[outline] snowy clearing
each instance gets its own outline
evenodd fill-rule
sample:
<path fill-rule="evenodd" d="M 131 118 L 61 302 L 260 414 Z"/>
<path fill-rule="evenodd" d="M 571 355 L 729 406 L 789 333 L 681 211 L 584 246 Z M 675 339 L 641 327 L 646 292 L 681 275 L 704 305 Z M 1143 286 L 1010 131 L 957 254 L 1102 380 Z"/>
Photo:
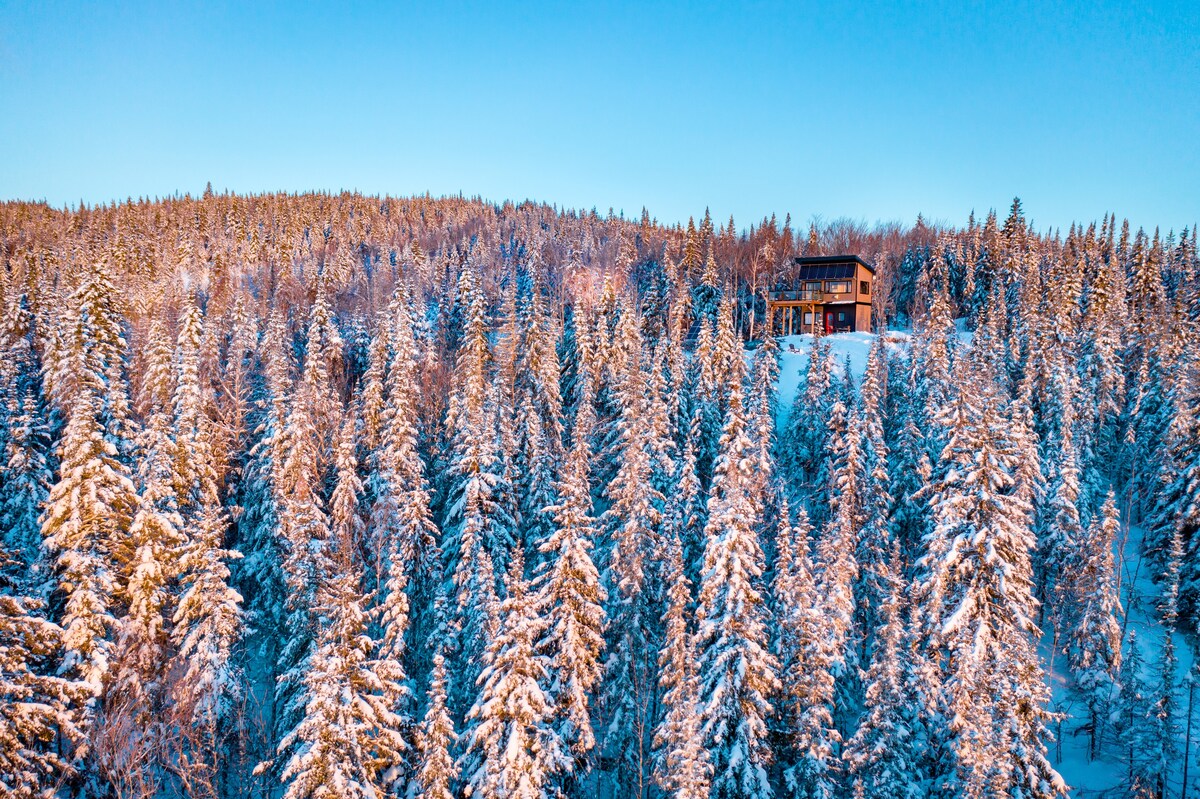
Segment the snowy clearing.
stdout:
<path fill-rule="evenodd" d="M 780 426 L 786 419 L 807 366 L 815 337 L 811 334 L 801 334 L 779 338 L 781 348 L 779 388 L 779 420 Z M 843 375 L 848 358 L 851 371 L 856 379 L 860 379 L 865 370 L 868 354 L 878 334 L 862 332 L 828 334 L 821 338 L 831 345 L 836 372 Z M 882 334 L 890 352 L 907 349 L 909 337 L 907 332 L 890 330 Z"/>

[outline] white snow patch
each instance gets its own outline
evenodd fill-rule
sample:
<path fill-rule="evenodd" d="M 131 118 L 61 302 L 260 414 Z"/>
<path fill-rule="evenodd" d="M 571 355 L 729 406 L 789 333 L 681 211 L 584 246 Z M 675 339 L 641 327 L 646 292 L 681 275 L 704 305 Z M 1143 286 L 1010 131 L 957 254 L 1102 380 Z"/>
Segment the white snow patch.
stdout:
<path fill-rule="evenodd" d="M 780 374 L 778 388 L 779 394 L 780 424 L 784 421 L 791 408 L 803 375 L 807 370 L 814 339 L 812 333 L 781 337 Z M 878 334 L 862 332 L 851 332 L 826 335 L 822 339 L 830 344 L 836 373 L 842 375 L 848 357 L 851 373 L 859 381 L 865 371 L 868 354 Z M 909 335 L 905 332 L 889 330 L 881 334 L 890 352 L 907 348 Z"/>
<path fill-rule="evenodd" d="M 955 325 L 960 343 L 965 346 L 971 346 L 974 330 L 970 330 L 966 327 L 968 319 L 964 318 L 955 319 Z"/>

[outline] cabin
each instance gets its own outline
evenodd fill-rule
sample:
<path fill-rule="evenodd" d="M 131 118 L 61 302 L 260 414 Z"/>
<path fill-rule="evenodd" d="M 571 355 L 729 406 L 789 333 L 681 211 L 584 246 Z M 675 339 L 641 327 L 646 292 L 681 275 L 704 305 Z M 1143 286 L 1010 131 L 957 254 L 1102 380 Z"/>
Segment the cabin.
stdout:
<path fill-rule="evenodd" d="M 795 257 L 793 275 L 786 285 L 777 285 L 774 290 L 768 292 L 767 307 L 771 335 L 788 335 L 796 333 L 813 333 L 822 334 L 857 331 L 870 332 L 872 328 L 872 303 L 875 273 L 874 267 L 856 255 Z"/>

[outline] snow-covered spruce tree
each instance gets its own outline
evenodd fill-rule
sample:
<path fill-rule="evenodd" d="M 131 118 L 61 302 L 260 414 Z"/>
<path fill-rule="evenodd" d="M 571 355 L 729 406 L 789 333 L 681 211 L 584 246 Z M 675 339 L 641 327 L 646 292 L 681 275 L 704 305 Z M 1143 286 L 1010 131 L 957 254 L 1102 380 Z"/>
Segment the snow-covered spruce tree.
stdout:
<path fill-rule="evenodd" d="M 1121 663 L 1119 680 L 1120 692 L 1115 703 L 1114 720 L 1114 729 L 1125 768 L 1123 788 L 1132 796 L 1143 797 L 1153 796 L 1153 780 L 1148 759 L 1148 734 L 1152 709 L 1151 692 L 1145 678 L 1142 653 L 1134 630 L 1130 630 Z"/>
<path fill-rule="evenodd" d="M 1122 343 L 1125 281 L 1107 245 L 1102 245 L 1094 255 L 1093 266 L 1088 272 L 1082 300 L 1082 316 L 1079 334 L 1079 353 L 1076 362 L 1081 401 L 1080 416 L 1081 439 L 1079 443 L 1080 464 L 1084 475 L 1100 470 L 1093 467 L 1113 462 L 1119 443 L 1118 423 L 1124 395 L 1126 377 L 1121 360 Z M 1104 486 L 1085 484 L 1084 508 L 1094 509 L 1103 494 Z"/>
<path fill-rule="evenodd" d="M 467 717 L 471 729 L 464 735 L 465 751 L 460 761 L 465 796 L 474 799 L 544 799 L 555 795 L 556 776 L 569 768 L 569 758 L 553 725 L 554 707 L 543 688 L 549 676 L 545 657 L 536 653 L 535 645 L 544 624 L 537 617 L 536 603 L 522 574 L 524 563 L 519 549 L 510 556 L 509 570 L 505 578 L 506 597 L 500 604 L 499 629 L 489 643 L 477 698 Z"/>
<path fill-rule="evenodd" d="M 514 487 L 519 498 L 519 538 L 525 548 L 531 550 L 535 568 L 542 558 L 537 546 L 550 535 L 554 526 L 552 515 L 546 510 L 555 504 L 554 480 L 560 464 L 551 448 L 551 442 L 547 440 L 543 425 L 535 409 L 531 391 L 524 391 L 516 416 L 516 432 L 517 446 L 513 466 L 516 478 Z"/>
<path fill-rule="evenodd" d="M 520 296 L 517 310 L 521 329 L 522 345 L 517 364 L 517 379 L 520 392 L 529 395 L 550 459 L 556 461 L 563 453 L 563 401 L 561 393 L 561 367 L 557 351 L 557 336 L 552 320 L 543 307 L 542 286 L 536 281 Z"/>
<path fill-rule="evenodd" d="M 1195 556 L 1200 552 L 1200 509 L 1196 501 L 1200 494 L 1200 412 L 1200 383 L 1194 375 L 1195 364 L 1182 369 L 1185 374 L 1174 392 L 1174 409 L 1166 437 L 1166 452 L 1159 455 L 1161 484 L 1157 486 L 1153 510 L 1146 522 L 1149 553 L 1155 562 L 1165 563 L 1164 553 L 1176 531 L 1181 537 L 1185 555 L 1181 562 L 1179 603 L 1186 617 L 1194 611 L 1200 598 L 1200 567 Z"/>
<path fill-rule="evenodd" d="M 487 429 L 492 431 L 493 450 L 496 454 L 493 494 L 498 512 L 495 520 L 505 519 L 504 523 L 493 523 L 489 530 L 489 545 L 501 565 L 506 564 L 507 553 L 520 539 L 521 523 L 521 499 L 520 495 L 515 417 L 511 410 L 511 401 L 500 380 L 494 379 L 489 384 L 485 401 Z M 542 475 L 543 486 L 549 483 L 551 476 L 547 469 Z M 545 494 L 550 493 L 543 487 L 538 487 Z"/>
<path fill-rule="evenodd" d="M 828 423 L 836 395 L 834 390 L 832 353 L 828 343 L 817 341 L 810 352 L 808 366 L 788 417 L 784 434 L 780 443 L 779 469 L 787 477 L 792 498 L 805 501 L 810 511 L 820 511 L 813 517 L 814 525 L 820 526 L 824 519 L 827 484 L 826 462 Z"/>
<path fill-rule="evenodd" d="M 379 313 L 374 333 L 371 337 L 367 349 L 367 366 L 361 380 L 361 399 L 362 445 L 370 453 L 376 452 L 380 446 L 384 415 L 388 409 L 385 382 L 391 355 L 390 350 L 391 345 L 389 331 L 391 320 L 390 306 L 398 302 L 403 292 L 395 291 L 389 306 Z"/>
<path fill-rule="evenodd" d="M 779 378 L 779 345 L 775 336 L 766 336 L 754 356 L 747 415 L 748 427 L 756 452 L 758 478 L 756 489 L 762 502 L 766 502 L 775 481 L 776 426 L 778 415 L 777 385 Z"/>
<path fill-rule="evenodd" d="M 156 321 L 151 327 L 147 383 L 142 387 L 148 418 L 139 439 L 138 502 L 129 531 L 129 548 L 133 552 L 119 581 L 118 595 L 127 611 L 117 622 L 110 680 L 104 696 L 96 735 L 111 741 L 123 739 L 121 749 L 97 748 L 101 769 L 110 773 L 140 762 L 147 787 L 159 784 L 165 739 L 169 735 L 164 712 L 170 683 L 168 674 L 171 590 L 186 539 L 175 493 L 175 446 L 170 436 L 170 417 L 165 404 L 169 386 L 156 380 L 169 366 L 169 351 L 163 326 Z"/>
<path fill-rule="evenodd" d="M 645 380 L 645 418 L 646 447 L 650 458 L 651 484 L 657 492 L 665 497 L 675 490 L 674 478 L 678 467 L 678 454 L 671 417 L 668 377 L 664 346 L 660 344 L 649 355 Z"/>
<path fill-rule="evenodd" d="M 313 396 L 309 400 L 319 419 L 335 418 L 338 403 L 333 390 L 334 381 L 339 375 L 342 368 L 343 342 L 329 300 L 329 276 L 321 271 L 315 278 L 316 289 L 314 299 L 309 309 L 304 347 L 304 381 L 311 386 Z"/>
<path fill-rule="evenodd" d="M 415 778 L 416 795 L 430 799 L 454 799 L 458 775 L 458 768 L 450 752 L 457 740 L 447 703 L 448 694 L 445 658 L 439 651 L 433 658 L 433 667 L 427 699 L 427 709 L 423 721 L 418 730 L 417 739 L 420 762 Z"/>
<path fill-rule="evenodd" d="M 354 408 L 349 408 L 343 418 L 334 447 L 334 487 L 330 497 L 330 530 L 334 541 L 344 544 L 355 550 L 362 550 L 364 542 L 365 524 L 359 512 L 359 502 L 365 488 L 358 473 L 357 450 L 356 440 L 358 424 L 357 415 Z"/>
<path fill-rule="evenodd" d="M 773 646 L 779 665 L 780 687 L 775 718 L 775 736 L 782 744 L 777 747 L 782 761 L 785 796 L 801 799 L 830 799 L 837 789 L 838 767 L 835 750 L 842 740 L 832 720 L 835 685 L 833 665 L 836 656 L 830 619 L 824 608 L 809 551 L 811 525 L 803 505 L 798 510 L 796 519 L 792 521 L 785 501 L 777 523 L 775 547 L 776 560 L 772 592 L 775 627 Z"/>
<path fill-rule="evenodd" d="M 892 537 L 900 544 L 902 557 L 906 565 L 915 562 L 921 553 L 922 543 L 930 521 L 929 504 L 932 491 L 933 461 L 927 450 L 927 440 L 922 426 L 925 422 L 923 406 L 917 401 L 918 376 L 915 369 L 910 369 L 903 402 L 898 404 L 895 415 L 899 417 L 895 446 L 891 447 L 890 473 L 895 476 L 891 486 L 893 504 L 890 510 L 890 527 Z"/>
<path fill-rule="evenodd" d="M 689 409 L 690 404 L 688 380 L 688 358 L 685 346 L 688 324 L 687 311 L 682 302 L 673 302 L 668 311 L 667 335 L 663 345 L 663 359 L 668 380 L 666 397 L 670 421 L 675 432 L 675 441 L 677 448 L 681 449 L 690 430 L 691 416 Z"/>
<path fill-rule="evenodd" d="M 1178 664 L 1174 638 L 1178 623 L 1179 576 L 1182 557 L 1182 543 L 1177 532 L 1168 545 L 1166 573 L 1162 576 L 1163 594 L 1160 610 L 1160 618 L 1164 633 L 1158 661 L 1157 682 L 1152 685 L 1149 697 L 1149 714 L 1143 726 L 1139 748 L 1143 757 L 1142 780 L 1155 797 L 1165 797 L 1171 773 L 1179 754 L 1178 744 L 1180 733 L 1177 717 L 1179 713 L 1177 690 Z"/>
<path fill-rule="evenodd" d="M 189 522 L 199 518 L 199 510 L 206 498 L 216 492 L 215 471 L 207 419 L 205 415 L 200 373 L 200 354 L 203 331 L 203 318 L 199 308 L 193 303 L 189 303 L 182 316 L 175 352 L 175 362 L 173 438 L 176 444 L 175 486 L 181 509 Z"/>
<path fill-rule="evenodd" d="M 689 433 L 682 447 L 673 482 L 673 488 L 667 498 L 663 516 L 665 537 L 677 536 L 680 540 L 684 555 L 685 572 L 691 581 L 698 578 L 702 567 L 704 543 L 704 529 L 706 525 L 706 499 L 702 493 L 696 469 L 696 456 L 695 437 Z"/>
<path fill-rule="evenodd" d="M 761 588 L 764 556 L 756 532 L 760 512 L 753 490 L 753 444 L 746 430 L 740 377 L 729 379 L 730 390 L 727 415 L 714 474 L 706 533 L 707 543 L 698 605 L 697 654 L 701 679 L 702 735 L 713 764 L 712 796 L 718 799 L 737 797 L 770 797 L 773 793 L 766 774 L 771 757 L 767 736 L 767 721 L 773 710 L 769 698 L 779 687 L 776 660 L 768 648 L 767 615 Z M 728 367 L 737 372 L 740 360 Z"/>
<path fill-rule="evenodd" d="M 172 686 L 173 718 L 178 728 L 186 731 L 184 738 L 189 760 L 197 781 L 203 776 L 214 784 L 221 769 L 220 748 L 244 688 L 242 668 L 233 655 L 245 632 L 241 595 L 231 586 L 230 561 L 241 557 L 240 553 L 225 548 L 224 540 L 229 518 L 215 497 L 202 500 L 190 540 L 181 548 L 177 567 L 181 592 L 171 619 L 175 655 L 173 672 L 178 676 Z"/>
<path fill-rule="evenodd" d="M 874 654 L 865 678 L 866 686 L 863 716 L 853 737 L 847 742 L 843 757 L 852 782 L 862 785 L 869 796 L 885 799 L 916 799 L 922 795 L 919 748 L 915 745 L 914 714 L 911 709 L 913 696 L 903 611 L 901 605 L 903 583 L 896 574 L 899 563 L 898 546 L 893 546 L 893 553 L 879 578 L 890 590 L 879 610 L 880 625 L 875 632 Z"/>
<path fill-rule="evenodd" d="M 124 542 L 138 497 L 122 454 L 132 445 L 121 437 L 127 431 L 121 398 L 127 396 L 123 372 L 123 339 L 120 320 L 115 309 L 115 290 L 104 268 L 99 264 L 89 270 L 75 297 L 76 312 L 69 337 L 72 386 L 67 424 L 60 446 L 60 476 L 50 493 L 42 520 L 42 531 L 65 600 L 61 620 L 64 630 L 64 673 L 81 677 L 98 696 L 109 665 L 115 582 L 121 564 L 114 561 L 113 550 Z"/>
<path fill-rule="evenodd" d="M 621 322 L 629 340 L 616 395 L 620 408 L 612 457 L 616 465 L 615 475 L 603 491 L 610 505 L 601 518 L 605 529 L 604 585 L 608 599 L 607 663 L 601 705 L 607 725 L 603 743 L 604 755 L 615 763 L 615 778 L 622 793 L 641 796 L 648 786 L 653 706 L 655 702 L 654 658 L 659 610 L 652 553 L 656 551 L 664 499 L 652 484 L 654 467 L 648 443 L 645 382 L 637 327 Z"/>
<path fill-rule="evenodd" d="M 499 624 L 499 603 L 496 593 L 494 564 L 483 543 L 482 536 L 481 514 L 468 503 L 464 522 L 460 529 L 460 558 L 454 568 L 455 597 L 450 626 L 451 642 L 455 649 L 457 672 L 461 678 L 477 678 L 481 670 L 488 642 L 493 639 Z M 451 695 L 451 708 L 461 715 L 460 707 L 470 708 L 474 694 L 470 686 L 457 686 Z"/>
<path fill-rule="evenodd" d="M 493 625 L 496 586 L 493 568 L 498 557 L 502 563 L 514 541 L 514 520 L 501 498 L 503 463 L 498 449 L 496 418 L 498 410 L 489 401 L 488 366 L 492 358 L 487 336 L 486 300 L 481 290 L 468 280 L 471 297 L 462 344 L 457 357 L 447 421 L 452 440 L 452 456 L 447 470 L 448 500 L 444 525 L 446 540 L 444 554 L 454 591 L 453 652 L 459 681 L 450 704 L 459 714 L 471 704 L 471 693 Z"/>
<path fill-rule="evenodd" d="M 218 352 L 211 354 L 216 385 L 213 390 L 213 402 L 218 431 L 217 439 L 226 455 L 229 466 L 222 485 L 230 499 L 236 497 L 241 486 L 249 459 L 249 448 L 244 444 L 254 430 L 253 420 L 255 393 L 261 380 L 259 350 L 261 320 L 251 311 L 246 292 L 239 292 L 221 322 L 209 327 L 210 336 L 216 341 Z"/>
<path fill-rule="evenodd" d="M 720 425 L 726 420 L 731 392 L 736 388 L 742 391 L 743 403 L 743 415 L 749 420 L 751 412 L 746 409 L 745 393 L 746 367 L 744 351 L 741 339 L 735 327 L 733 290 L 726 291 L 718 311 L 716 332 L 713 345 L 713 364 Z"/>
<path fill-rule="evenodd" d="M 351 799 L 383 796 L 382 776 L 397 764 L 406 745 L 398 733 L 402 721 L 392 712 L 390 698 L 394 692 L 373 654 L 375 643 L 368 634 L 368 622 L 358 581 L 359 566 L 339 547 L 336 570 L 323 580 L 313 612 L 321 618 L 315 645 L 303 678 L 303 688 L 299 698 L 302 711 L 300 724 L 281 741 L 280 754 L 291 753 L 282 773 L 286 799 L 304 799 L 311 797 Z"/>
<path fill-rule="evenodd" d="M 412 609 L 408 589 L 408 578 L 405 567 L 394 556 L 389 563 L 389 575 L 384 587 L 384 597 L 377 610 L 380 624 L 380 631 L 375 664 L 376 672 L 383 683 L 383 701 L 392 714 L 390 761 L 382 771 L 382 783 L 396 791 L 402 791 L 406 783 L 411 785 L 411 776 L 415 768 L 413 740 L 415 736 L 412 693 L 409 676 L 404 664 L 409 649 L 407 637 L 411 624 Z"/>
<path fill-rule="evenodd" d="M 712 767 L 701 734 L 702 724 L 695 648 L 687 617 L 692 603 L 691 584 L 686 575 L 681 544 L 677 536 L 672 535 L 668 541 L 664 578 L 667 584 L 668 606 L 664 622 L 664 644 L 659 656 L 659 685 L 664 709 L 663 716 L 655 731 L 653 743 L 655 754 L 654 780 L 670 799 L 708 799 L 711 787 Z"/>
<path fill-rule="evenodd" d="M 1121 659 L 1121 629 L 1116 617 L 1122 612 L 1117 589 L 1113 550 L 1120 528 L 1120 519 L 1114 496 L 1110 491 L 1101 510 L 1079 542 L 1069 576 L 1070 600 L 1073 607 L 1073 620 L 1066 643 L 1069 662 L 1077 686 L 1084 696 L 1088 709 L 1089 757 L 1098 756 L 1110 713 L 1109 708 L 1117 690 L 1116 678 Z"/>
<path fill-rule="evenodd" d="M 1059 432 L 1057 454 L 1052 460 L 1054 476 L 1047 490 L 1047 501 L 1042 515 L 1045 519 L 1038 542 L 1037 572 L 1042 601 L 1055 609 L 1052 620 L 1056 631 L 1056 638 L 1060 637 L 1076 623 L 1072 606 L 1069 587 L 1061 584 L 1082 544 L 1080 540 L 1085 533 L 1081 525 L 1078 503 L 1080 494 L 1079 471 L 1069 423 L 1064 425 Z"/>
<path fill-rule="evenodd" d="M 438 533 L 431 510 L 431 494 L 419 448 L 418 413 L 418 350 L 413 319 L 406 292 L 398 292 L 389 306 L 377 337 L 390 339 L 392 354 L 383 379 L 384 405 L 379 422 L 379 446 L 374 453 L 373 468 L 368 481 L 370 492 L 373 496 L 368 539 L 377 559 L 374 567 L 380 580 L 401 570 L 413 608 L 418 611 L 431 606 L 440 578 L 440 554 L 437 541 Z M 419 613 L 413 621 L 417 624 L 415 640 L 427 640 L 431 614 Z"/>
<path fill-rule="evenodd" d="M 827 491 L 829 505 L 828 520 L 817 543 L 815 571 L 824 612 L 828 614 L 830 645 L 833 650 L 832 671 L 837 684 L 834 706 L 834 722 L 843 736 L 849 733 L 858 692 L 858 655 L 860 647 L 854 626 L 856 611 L 855 587 L 859 580 L 858 550 L 863 521 L 864 458 L 862 448 L 863 439 L 857 431 L 853 413 L 839 397 L 834 403 L 828 425 L 830 429 L 827 452 L 829 485 Z"/>
<path fill-rule="evenodd" d="M 291 398 L 279 446 L 283 450 L 274 456 L 279 467 L 274 479 L 284 580 L 286 613 L 283 623 L 284 640 L 275 690 L 276 725 L 279 730 L 295 730 L 302 717 L 303 709 L 302 687 L 310 670 L 308 660 L 314 649 L 318 620 L 314 615 L 318 592 L 331 571 L 331 531 L 323 495 L 325 465 L 328 460 L 327 426 L 334 423 L 327 414 L 329 405 L 327 373 L 323 352 L 306 352 L 304 372 Z M 287 758 L 279 758 L 274 765 L 280 766 Z"/>
<path fill-rule="evenodd" d="M 943 416 L 947 443 L 942 456 L 942 476 L 933 503 L 935 526 L 926 537 L 926 554 L 918 566 L 922 575 L 917 588 L 927 649 L 950 719 L 959 789 L 972 796 L 974 791 L 1001 789 L 1029 797 L 1051 797 L 1063 794 L 1067 788 L 1046 758 L 1046 687 L 1034 645 L 1037 606 L 1032 594 L 1030 510 L 1014 476 L 1020 454 L 1011 434 L 1012 420 L 1000 408 L 986 374 L 966 373 L 957 378 L 958 397 Z"/>
<path fill-rule="evenodd" d="M 1122 448 L 1116 459 L 1123 467 L 1119 476 L 1123 482 L 1122 495 L 1130 498 L 1128 513 L 1134 522 L 1149 517 L 1146 549 L 1151 561 L 1160 567 L 1165 564 L 1165 553 L 1173 527 L 1154 523 L 1153 511 L 1161 487 L 1173 484 L 1174 472 L 1163 467 L 1175 466 L 1171 459 L 1162 456 L 1171 452 L 1166 445 L 1171 426 L 1171 398 L 1168 390 L 1170 383 L 1163 357 L 1156 349 L 1151 349 L 1139 363 L 1138 371 L 1129 383 L 1129 393 L 1133 395 L 1127 400 Z"/>
<path fill-rule="evenodd" d="M 254 696 L 272 696 L 277 690 L 277 679 L 283 671 L 280 655 L 287 645 L 285 629 L 288 601 L 283 567 L 285 544 L 278 521 L 284 502 L 279 479 L 283 472 L 288 398 L 291 392 L 291 359 L 285 349 L 286 332 L 282 316 L 277 311 L 271 315 L 258 348 L 260 365 L 250 373 L 248 427 L 244 469 L 230 502 L 241 510 L 236 516 L 233 543 L 245 557 L 232 563 L 234 587 L 243 596 L 245 613 L 251 619 L 242 645 L 235 654 Z M 270 759 L 283 732 L 277 707 L 274 701 L 263 703 L 263 726 L 269 732 L 248 748 L 247 756 L 262 761 Z M 255 787 L 260 790 L 267 777 L 259 774 L 261 780 Z"/>
<path fill-rule="evenodd" d="M 858 648 L 859 663 L 865 668 L 870 665 L 872 642 L 870 632 L 881 626 L 881 610 L 892 590 L 891 582 L 901 577 L 897 570 L 900 565 L 891 563 L 893 541 L 890 528 L 890 513 L 893 501 L 890 491 L 889 453 L 884 438 L 882 419 L 884 408 L 883 394 L 886 378 L 883 346 L 877 338 L 868 357 L 868 363 L 862 386 L 860 406 L 853 427 L 861 432 L 862 472 L 860 487 L 861 526 L 858 533 L 855 559 L 859 570 L 853 593 L 855 601 L 855 644 Z"/>
<path fill-rule="evenodd" d="M 705 259 L 699 282 L 692 291 L 692 309 L 698 319 L 714 322 L 719 312 L 719 305 L 725 299 L 721 287 L 718 267 L 710 249 Z M 694 272 L 698 271 L 700 257 L 699 246 L 690 235 L 686 243 L 680 267 L 687 276 L 694 278 Z"/>
<path fill-rule="evenodd" d="M 378 617 L 378 634 L 372 667 L 381 685 L 382 705 L 389 711 L 392 724 L 387 733 L 389 761 L 381 764 L 380 782 L 384 787 L 402 791 L 411 773 L 412 697 L 404 662 L 412 610 L 408 590 L 410 565 L 401 560 L 393 549 L 386 558 L 387 575 L 376 607 L 370 611 Z M 356 553 L 364 549 L 364 525 L 359 511 L 363 485 L 358 476 L 356 448 L 357 419 L 354 410 L 346 414 L 338 441 L 335 466 L 336 481 L 331 502 L 332 533 L 340 548 Z"/>
<path fill-rule="evenodd" d="M 706 492 L 711 482 L 713 465 L 717 456 L 722 425 L 720 377 L 718 373 L 713 324 L 705 317 L 701 321 L 692 360 L 691 391 L 691 404 L 692 416 L 690 421 L 695 437 L 697 456 L 697 471 L 703 488 Z"/>
<path fill-rule="evenodd" d="M 537 643 L 538 651 L 549 659 L 548 693 L 555 707 L 555 725 L 558 736 L 574 758 L 574 780 L 586 775 L 588 758 L 596 743 L 592 720 L 591 697 L 602 676 L 605 620 L 603 605 L 607 598 L 591 556 L 596 532 L 589 481 L 591 453 L 589 440 L 593 418 L 590 381 L 585 378 L 572 435 L 573 440 L 563 473 L 556 486 L 558 503 L 545 509 L 555 523 L 552 533 L 537 547 L 545 559 L 535 584 L 538 615 L 546 620 L 546 631 Z"/>
<path fill-rule="evenodd" d="M 21 799 L 52 796 L 63 780 L 74 773 L 70 749 L 84 737 L 79 727 L 79 708 L 92 692 L 87 685 L 54 675 L 62 650 L 62 629 L 43 617 L 44 605 L 40 600 L 11 593 L 13 586 L 5 577 L 12 565 L 10 555 L 0 546 L 0 697 L 5 697 L 0 704 L 0 795 Z"/>
<path fill-rule="evenodd" d="M 37 349 L 38 321 L 25 294 L 20 294 L 9 307 L 0 326 L 0 472 L 5 476 L 0 485 L 0 530 L 4 531 L 2 541 L 26 570 L 40 562 L 41 538 L 40 515 L 53 478 L 50 420 L 50 409 L 43 390 L 42 365 Z"/>
<path fill-rule="evenodd" d="M 945 251 L 949 243 L 943 241 L 927 259 L 925 267 L 921 274 L 919 292 L 927 299 L 914 318 L 913 364 L 919 375 L 914 399 L 920 402 L 925 418 L 932 419 L 951 400 L 952 372 L 957 337 L 947 283 Z M 935 448 L 930 450 L 931 455 L 938 454 Z"/>

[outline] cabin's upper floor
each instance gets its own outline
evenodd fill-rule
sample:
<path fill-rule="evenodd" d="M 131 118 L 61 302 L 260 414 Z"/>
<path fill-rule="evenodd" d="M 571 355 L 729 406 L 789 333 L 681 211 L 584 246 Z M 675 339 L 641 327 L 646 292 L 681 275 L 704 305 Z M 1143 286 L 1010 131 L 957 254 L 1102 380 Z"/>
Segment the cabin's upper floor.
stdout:
<path fill-rule="evenodd" d="M 862 259 L 854 255 L 799 257 L 794 259 L 795 268 L 786 285 L 778 285 L 768 294 L 771 304 L 810 303 L 826 304 L 843 303 L 871 303 L 875 272 L 873 267 Z"/>

